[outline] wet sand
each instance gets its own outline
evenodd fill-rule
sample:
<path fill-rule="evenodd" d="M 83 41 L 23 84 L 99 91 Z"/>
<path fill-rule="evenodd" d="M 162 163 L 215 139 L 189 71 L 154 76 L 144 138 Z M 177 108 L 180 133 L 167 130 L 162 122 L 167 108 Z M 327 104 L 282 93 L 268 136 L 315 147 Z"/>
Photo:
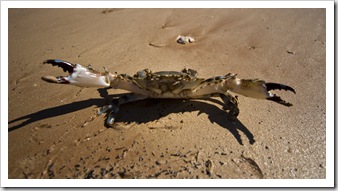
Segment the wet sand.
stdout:
<path fill-rule="evenodd" d="M 195 178 L 235 179 L 240 178 L 290 179 L 326 179 L 326 113 L 325 80 L 326 62 L 325 9 L 9 9 L 9 81 L 8 174 L 9 178 Z M 239 96 L 240 114 L 236 120 L 229 120 L 229 116 L 223 111 L 220 99 L 208 100 L 144 100 L 122 106 L 114 128 L 104 127 L 105 116 L 96 116 L 97 109 L 106 103 L 108 95 L 126 93 L 122 90 L 110 90 L 51 84 L 42 81 L 41 77 L 47 75 L 66 75 L 60 68 L 41 64 L 45 59 L 59 59 L 90 66 L 103 72 L 103 65 L 111 72 L 132 74 L 146 68 L 156 71 L 170 70 L 178 71 L 185 67 L 197 70 L 200 76 L 205 78 L 230 73 L 237 73 L 239 78 L 257 78 L 292 86 L 298 94 L 282 91 L 274 91 L 283 98 L 293 103 L 293 107 L 286 107 L 269 101 L 253 99 Z M 197 42 L 185 45 L 177 44 L 175 40 L 178 35 L 191 35 Z"/>

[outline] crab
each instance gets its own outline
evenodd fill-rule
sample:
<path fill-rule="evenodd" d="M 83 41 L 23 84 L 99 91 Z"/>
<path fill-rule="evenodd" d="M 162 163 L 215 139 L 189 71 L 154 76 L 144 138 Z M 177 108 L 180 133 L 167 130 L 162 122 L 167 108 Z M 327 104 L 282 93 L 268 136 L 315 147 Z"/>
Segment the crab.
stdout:
<path fill-rule="evenodd" d="M 49 83 L 68 84 L 83 87 L 88 87 L 122 89 L 132 92 L 120 97 L 109 104 L 102 107 L 98 110 L 98 115 L 105 113 L 108 115 L 105 123 L 108 126 L 113 126 L 121 105 L 140 100 L 150 98 L 195 99 L 208 99 L 212 97 L 220 97 L 224 103 L 224 110 L 231 116 L 235 118 L 239 115 L 238 102 L 238 97 L 230 94 L 229 91 L 238 94 L 253 98 L 269 100 L 287 107 L 292 106 L 292 103 L 286 102 L 275 94 L 270 92 L 270 90 L 284 90 L 296 93 L 292 87 L 277 83 L 267 83 L 263 80 L 255 79 L 241 79 L 237 78 L 237 74 L 229 73 L 225 75 L 208 78 L 198 78 L 196 70 L 184 68 L 180 72 L 174 71 L 166 71 L 154 72 L 148 69 L 141 70 L 132 76 L 125 74 L 110 73 L 105 67 L 103 72 L 99 72 L 95 70 L 90 66 L 83 66 L 79 64 L 75 64 L 65 61 L 53 59 L 49 59 L 42 63 L 60 67 L 65 71 L 69 73 L 69 76 L 45 76 L 41 79 Z"/>

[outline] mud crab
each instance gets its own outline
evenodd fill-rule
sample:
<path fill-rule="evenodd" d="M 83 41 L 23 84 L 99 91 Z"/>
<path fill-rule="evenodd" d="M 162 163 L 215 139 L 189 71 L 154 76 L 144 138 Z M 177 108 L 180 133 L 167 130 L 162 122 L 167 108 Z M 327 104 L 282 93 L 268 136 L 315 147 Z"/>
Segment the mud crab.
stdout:
<path fill-rule="evenodd" d="M 286 85 L 275 83 L 266 83 L 265 81 L 257 79 L 242 79 L 236 78 L 237 74 L 229 73 L 222 76 L 217 76 L 205 79 L 197 77 L 197 71 L 185 68 L 181 72 L 173 71 L 167 71 L 153 72 L 148 69 L 141 70 L 132 76 L 125 74 L 112 74 L 105 67 L 102 73 L 95 70 L 90 66 L 83 66 L 60 60 L 50 59 L 43 62 L 45 64 L 51 64 L 62 68 L 64 72 L 68 72 L 70 76 L 44 76 L 41 80 L 52 83 L 76 85 L 82 87 L 110 87 L 114 89 L 123 89 L 132 92 L 121 97 L 116 101 L 99 109 L 98 116 L 107 112 L 107 118 L 106 125 L 112 126 L 119 110 L 120 105 L 148 98 L 164 98 L 187 99 L 207 99 L 211 97 L 219 96 L 224 102 L 224 109 L 232 116 L 237 117 L 239 113 L 237 96 L 232 96 L 228 91 L 249 97 L 269 100 L 285 106 L 292 106 L 292 104 L 283 100 L 278 96 L 270 92 L 270 90 L 284 90 L 296 93 L 292 87 Z"/>

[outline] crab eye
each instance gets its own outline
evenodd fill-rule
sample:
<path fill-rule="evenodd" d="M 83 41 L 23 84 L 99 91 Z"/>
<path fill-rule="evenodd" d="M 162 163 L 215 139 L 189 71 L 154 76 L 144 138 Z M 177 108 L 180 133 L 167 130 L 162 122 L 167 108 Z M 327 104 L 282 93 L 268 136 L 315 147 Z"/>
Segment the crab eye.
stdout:
<path fill-rule="evenodd" d="M 142 70 L 143 71 L 138 71 L 136 75 L 134 76 L 142 79 L 144 79 L 148 76 L 147 75 L 146 71 Z"/>

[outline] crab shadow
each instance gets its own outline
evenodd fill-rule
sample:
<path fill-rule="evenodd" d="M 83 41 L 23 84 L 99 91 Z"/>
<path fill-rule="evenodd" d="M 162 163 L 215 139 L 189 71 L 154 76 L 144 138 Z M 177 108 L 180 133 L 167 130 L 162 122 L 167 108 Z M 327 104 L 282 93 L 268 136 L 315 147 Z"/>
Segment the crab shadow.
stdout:
<path fill-rule="evenodd" d="M 133 102 L 120 106 L 120 110 L 115 122 L 134 123 L 132 122 L 141 123 L 146 123 L 157 120 L 170 114 L 199 111 L 198 115 L 203 113 L 207 115 L 210 122 L 215 123 L 231 132 L 238 142 L 239 144 L 243 145 L 243 142 L 239 130 L 248 138 L 250 145 L 255 142 L 253 134 L 236 118 L 232 118 L 222 109 L 213 104 L 200 100 L 163 99 L 147 99 Z M 9 127 L 8 132 L 11 132 L 34 122 L 49 118 L 60 116 L 93 106 L 101 107 L 107 103 L 108 92 L 106 88 L 98 89 L 98 90 L 102 98 L 86 100 L 46 109 L 9 121 L 9 125 L 13 123 L 26 120 L 16 126 Z M 225 105 L 222 102 L 216 99 L 208 99 L 208 101 L 221 105 Z M 111 96 L 120 96 L 125 94 L 115 94 Z"/>
<path fill-rule="evenodd" d="M 139 101 L 120 106 L 120 110 L 117 118 L 114 123 L 122 122 L 127 123 L 137 122 L 135 123 L 146 123 L 157 120 L 170 114 L 190 112 L 198 111 L 198 116 L 203 113 L 207 115 L 211 123 L 215 123 L 231 132 L 234 137 L 235 137 L 239 144 L 243 145 L 242 138 L 238 131 L 242 131 L 248 139 L 250 144 L 252 144 L 255 142 L 253 134 L 236 118 L 233 118 L 223 110 L 217 106 L 209 102 L 213 102 L 222 105 L 224 103 L 216 99 L 207 99 L 207 101 L 199 100 L 192 100 L 170 99 L 148 99 Z"/>

